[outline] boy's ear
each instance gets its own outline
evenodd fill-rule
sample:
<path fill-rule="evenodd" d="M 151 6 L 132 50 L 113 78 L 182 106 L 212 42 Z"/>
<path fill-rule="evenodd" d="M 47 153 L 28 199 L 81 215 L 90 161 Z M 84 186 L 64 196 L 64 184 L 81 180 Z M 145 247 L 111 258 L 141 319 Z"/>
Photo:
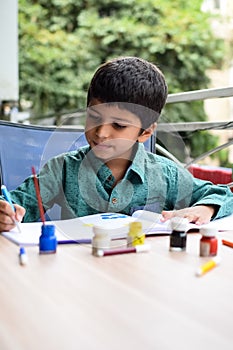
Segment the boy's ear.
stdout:
<path fill-rule="evenodd" d="M 149 139 L 154 132 L 157 127 L 157 123 L 153 123 L 138 136 L 138 140 L 136 141 L 143 143 L 148 139 Z"/>

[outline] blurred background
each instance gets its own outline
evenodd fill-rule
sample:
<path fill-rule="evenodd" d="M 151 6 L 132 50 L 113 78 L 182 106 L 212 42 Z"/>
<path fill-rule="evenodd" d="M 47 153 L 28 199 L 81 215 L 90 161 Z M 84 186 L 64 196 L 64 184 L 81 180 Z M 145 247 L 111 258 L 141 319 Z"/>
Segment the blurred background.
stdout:
<path fill-rule="evenodd" d="M 42 125 L 68 125 L 83 126 L 85 115 L 87 89 L 91 78 L 97 67 L 108 59 L 118 56 L 127 55 L 139 56 L 158 65 L 165 75 L 169 89 L 169 94 L 203 89 L 233 86 L 233 0 L 98 0 L 0 0 L 0 119 L 20 123 Z M 208 99 L 204 101 L 186 102 L 166 105 L 160 123 L 218 121 L 233 121 L 233 97 L 221 99 Z M 233 138 L 233 131 L 225 129 L 224 131 L 203 131 L 181 132 L 181 136 L 192 157 Z M 204 160 L 209 164 L 231 167 L 233 155 L 230 149 L 225 149 Z"/>

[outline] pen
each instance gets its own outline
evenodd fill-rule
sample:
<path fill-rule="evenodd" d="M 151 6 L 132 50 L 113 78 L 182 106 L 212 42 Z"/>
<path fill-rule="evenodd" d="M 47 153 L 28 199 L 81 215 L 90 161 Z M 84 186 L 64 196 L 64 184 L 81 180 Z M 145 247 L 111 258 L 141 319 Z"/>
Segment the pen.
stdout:
<path fill-rule="evenodd" d="M 13 204 L 11 199 L 10 194 L 7 189 L 5 185 L 2 185 L 1 188 L 2 193 L 6 200 L 10 205 L 13 211 L 15 212 L 15 208 Z M 14 222 L 17 227 L 18 230 L 21 234 L 21 230 L 19 226 L 19 222 L 17 220 L 13 219 Z"/>
<path fill-rule="evenodd" d="M 58 240 L 58 244 L 64 244 L 62 245 L 71 244 L 91 244 L 92 242 L 92 240 L 90 239 L 79 239 L 75 240 Z"/>
<path fill-rule="evenodd" d="M 227 246 L 233 248 L 233 242 L 232 242 L 222 239 L 222 244 Z"/>
<path fill-rule="evenodd" d="M 101 249 L 97 251 L 97 255 L 100 257 L 105 256 L 116 255 L 120 254 L 135 253 L 148 252 L 150 249 L 150 245 L 146 244 L 142 245 L 135 245 L 137 246 L 122 249 L 104 250 Z"/>
<path fill-rule="evenodd" d="M 28 260 L 25 249 L 24 247 L 20 247 L 19 256 L 19 261 L 20 265 L 26 265 L 28 261 Z"/>
<path fill-rule="evenodd" d="M 203 265 L 198 268 L 196 272 L 197 277 L 198 276 L 201 276 L 209 271 L 215 267 L 219 265 L 221 259 L 219 259 L 221 258 L 217 256 L 207 262 Z"/>

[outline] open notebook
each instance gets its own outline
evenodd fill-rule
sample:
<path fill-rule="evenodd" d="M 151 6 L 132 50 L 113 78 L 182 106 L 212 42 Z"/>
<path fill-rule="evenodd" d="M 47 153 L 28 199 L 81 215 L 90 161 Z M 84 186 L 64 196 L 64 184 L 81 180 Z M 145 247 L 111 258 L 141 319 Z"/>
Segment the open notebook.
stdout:
<path fill-rule="evenodd" d="M 101 213 L 68 220 L 55 221 L 46 223 L 47 224 L 54 224 L 56 228 L 56 234 L 58 242 L 71 241 L 79 241 L 85 239 L 91 239 L 93 235 L 92 230 L 93 225 L 103 225 L 109 228 L 109 231 L 112 239 L 126 238 L 129 228 L 129 223 L 133 221 L 138 221 L 142 222 L 143 230 L 146 236 L 157 235 L 167 235 L 171 233 L 170 222 L 162 223 L 160 220 L 162 215 L 155 213 L 138 209 L 132 216 L 118 213 Z M 9 232 L 3 232 L 2 235 L 18 245 L 39 245 L 39 237 L 41 233 L 41 222 L 37 222 L 35 223 L 26 223 L 20 224 L 21 233 L 17 232 L 17 227 Z M 220 230 L 228 230 L 232 228 L 233 220 L 233 214 L 231 216 L 211 222 L 207 225 L 202 225 L 206 227 L 207 226 L 214 227 Z M 189 224 L 189 231 L 199 231 L 200 226 Z"/>

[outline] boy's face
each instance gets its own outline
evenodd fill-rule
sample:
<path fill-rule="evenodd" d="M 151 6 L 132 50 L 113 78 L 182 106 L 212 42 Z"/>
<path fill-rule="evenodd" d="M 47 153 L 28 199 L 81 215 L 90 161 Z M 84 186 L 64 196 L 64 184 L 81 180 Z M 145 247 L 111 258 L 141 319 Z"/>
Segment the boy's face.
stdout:
<path fill-rule="evenodd" d="M 145 131 L 141 132 L 141 127 L 142 127 L 140 119 L 136 115 L 125 109 L 121 109 L 116 105 L 99 103 L 95 99 L 88 108 L 85 129 L 85 134 L 88 142 L 95 155 L 99 158 L 107 161 L 107 160 L 119 158 L 130 159 L 132 148 L 136 141 L 143 142 L 151 135 L 145 135 Z"/>

